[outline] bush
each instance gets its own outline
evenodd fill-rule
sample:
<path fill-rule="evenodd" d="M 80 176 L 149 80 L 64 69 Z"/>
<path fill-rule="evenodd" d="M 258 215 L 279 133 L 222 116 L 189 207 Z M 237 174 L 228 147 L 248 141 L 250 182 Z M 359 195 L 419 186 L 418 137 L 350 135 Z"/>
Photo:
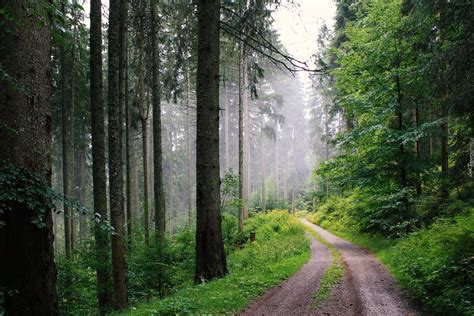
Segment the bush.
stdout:
<path fill-rule="evenodd" d="M 309 241 L 305 238 L 303 226 L 295 218 L 284 211 L 276 211 L 266 214 L 262 213 L 246 221 L 244 228 L 244 234 L 250 234 L 251 230 L 257 234 L 254 242 L 244 244 L 242 249 L 232 252 L 228 257 L 229 276 L 196 286 L 189 284 L 164 300 L 155 300 L 130 309 L 123 315 L 154 315 L 193 314 L 197 315 L 208 314 L 231 314 L 237 312 L 265 290 L 277 284 L 282 280 L 297 271 L 310 257 Z"/>
<path fill-rule="evenodd" d="M 429 228 L 423 229 L 411 234 L 407 238 L 400 240 L 390 252 L 388 259 L 390 266 L 402 285 L 406 287 L 433 312 L 440 315 L 474 315 L 474 209 L 468 216 L 458 217 L 452 220 L 444 219 L 438 221 Z"/>
<path fill-rule="evenodd" d="M 412 218 L 404 221 L 393 223 L 384 231 L 384 235 L 376 234 L 378 230 L 370 230 L 370 234 L 363 234 L 367 220 L 360 217 L 370 213 L 370 205 L 365 204 L 358 199 L 356 193 L 345 197 L 331 197 L 313 213 L 306 216 L 313 222 L 333 230 L 339 235 L 350 240 L 367 247 L 379 255 L 398 280 L 414 297 L 422 302 L 429 313 L 439 315 L 474 315 L 474 208 L 470 207 L 469 201 L 453 200 L 442 202 L 436 197 L 425 197 L 421 199 L 414 205 Z M 365 209 L 361 209 L 361 205 L 365 205 Z"/>

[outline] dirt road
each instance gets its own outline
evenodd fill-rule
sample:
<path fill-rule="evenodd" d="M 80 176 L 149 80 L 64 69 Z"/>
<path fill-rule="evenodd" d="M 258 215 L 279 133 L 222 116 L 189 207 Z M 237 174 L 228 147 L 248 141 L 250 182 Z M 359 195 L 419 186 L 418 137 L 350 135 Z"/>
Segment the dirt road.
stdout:
<path fill-rule="evenodd" d="M 385 316 L 406 315 L 416 315 L 420 313 L 397 285 L 394 279 L 372 254 L 365 250 L 332 234 L 321 228 L 302 219 L 304 224 L 314 230 L 335 247 L 342 255 L 345 268 L 345 273 L 341 281 L 332 290 L 330 295 L 316 310 L 313 306 L 313 296 L 319 285 L 320 281 L 332 260 L 329 250 L 313 238 L 311 238 L 311 258 L 300 271 L 278 286 L 270 290 L 260 297 L 241 313 L 241 315 L 381 315 Z"/>

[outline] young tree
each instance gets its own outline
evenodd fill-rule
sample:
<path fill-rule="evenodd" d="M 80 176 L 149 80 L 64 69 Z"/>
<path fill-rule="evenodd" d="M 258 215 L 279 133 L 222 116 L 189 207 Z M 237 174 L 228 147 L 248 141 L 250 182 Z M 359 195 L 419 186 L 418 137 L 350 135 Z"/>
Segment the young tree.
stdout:
<path fill-rule="evenodd" d="M 220 200 L 219 140 L 219 44 L 220 32 L 219 28 L 220 10 L 220 0 L 199 0 L 197 4 L 198 28 L 198 58 L 196 82 L 197 104 L 196 181 L 196 203 L 197 213 L 196 236 L 196 259 L 195 282 L 198 283 L 218 277 L 224 276 L 227 272 L 226 256 L 223 243 L 221 227 Z"/>
<path fill-rule="evenodd" d="M 34 192 L 44 192 L 51 184 L 51 112 L 50 108 L 51 94 L 51 42 L 50 21 L 42 1 L 24 0 L 2 1 L 2 7 L 15 19 L 2 21 L 0 32 L 0 65 L 7 76 L 0 76 L 0 157 L 1 173 L 5 176 L 13 170 L 20 170 L 22 175 L 14 175 L 13 184 L 6 183 L 2 191 L 9 188 L 20 194 L 25 191 Z M 2 201 L 0 211 L 0 289 L 3 293 L 5 311 L 7 315 L 58 315 L 58 305 L 55 286 L 56 280 L 56 270 L 53 258 L 53 241 L 51 203 L 48 196 L 39 194 L 32 199 L 25 195 L 23 203 L 19 198 L 14 201 Z"/>
<path fill-rule="evenodd" d="M 120 21 L 122 0 L 110 0 L 109 17 L 108 48 L 108 104 L 109 126 L 109 171 L 110 193 L 110 205 L 111 223 L 115 230 L 112 239 L 112 263 L 114 287 L 114 308 L 120 310 L 128 306 L 126 283 L 125 258 L 124 235 L 124 213 L 123 208 L 124 204 L 123 191 L 122 152 L 120 107 L 119 98 L 120 85 L 119 84 L 119 58 L 120 52 L 119 29 Z"/>

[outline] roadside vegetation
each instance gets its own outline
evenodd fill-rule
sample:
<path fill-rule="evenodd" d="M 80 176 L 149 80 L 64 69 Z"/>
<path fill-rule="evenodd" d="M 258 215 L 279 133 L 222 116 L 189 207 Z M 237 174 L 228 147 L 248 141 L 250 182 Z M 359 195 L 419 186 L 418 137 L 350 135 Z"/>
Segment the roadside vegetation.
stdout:
<path fill-rule="evenodd" d="M 197 315 L 210 314 L 221 314 L 234 313 L 242 309 L 266 290 L 279 283 L 297 271 L 310 257 L 309 243 L 304 234 L 305 230 L 295 217 L 284 211 L 275 211 L 265 214 L 261 213 L 245 221 L 244 231 L 243 235 L 246 242 L 239 246 L 232 245 L 228 256 L 229 276 L 195 286 L 190 282 L 170 292 L 169 296 L 165 299 L 151 298 L 148 303 L 135 306 L 128 310 L 123 312 L 124 315 L 152 315 L 193 314 Z M 250 232 L 255 232 L 255 241 L 249 242 Z"/>
<path fill-rule="evenodd" d="M 343 238 L 368 249 L 378 256 L 405 289 L 416 299 L 421 302 L 426 312 L 437 315 L 473 315 L 474 309 L 474 208 L 467 206 L 458 209 L 455 216 L 439 215 L 424 223 L 408 232 L 393 234 L 382 234 L 368 231 L 361 225 L 356 210 L 361 206 L 354 202 L 354 194 L 346 197 L 337 197 L 331 198 L 316 208 L 315 212 L 308 215 L 312 222 L 325 228 Z M 449 213 L 456 211 L 446 204 L 439 207 L 447 207 Z M 419 207 L 420 212 L 429 210 Z M 455 205 L 454 201 L 448 205 Z"/>

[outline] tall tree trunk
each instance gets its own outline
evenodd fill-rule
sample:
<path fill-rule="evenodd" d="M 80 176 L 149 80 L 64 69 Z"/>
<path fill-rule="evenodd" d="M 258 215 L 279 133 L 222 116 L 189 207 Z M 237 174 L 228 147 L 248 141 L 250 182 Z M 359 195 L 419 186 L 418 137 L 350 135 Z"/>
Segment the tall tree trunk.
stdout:
<path fill-rule="evenodd" d="M 189 65 L 187 65 L 187 82 L 186 105 L 186 131 L 187 135 L 186 140 L 187 138 L 187 164 L 188 168 L 187 171 L 187 191 L 188 197 L 187 195 L 188 218 L 188 225 L 191 226 L 192 224 L 192 218 L 193 214 L 192 205 L 192 196 L 193 192 L 192 183 L 192 173 L 193 169 L 192 162 L 192 138 L 191 140 L 192 134 L 191 130 L 192 124 L 192 116 L 190 100 L 191 88 L 190 78 Z"/>
<path fill-rule="evenodd" d="M 120 134 L 121 144 L 127 143 L 126 136 L 126 111 L 127 95 L 126 91 L 127 83 L 127 41 L 128 9 L 128 0 L 121 0 L 120 9 L 119 36 L 119 106 L 120 128 Z M 131 249 L 131 239 L 130 235 L 131 231 L 129 225 L 130 220 L 127 221 L 127 248 Z M 125 149 L 121 148 L 122 161 L 127 161 L 127 151 L 125 145 Z M 128 184 L 127 173 L 123 171 L 128 169 L 125 163 L 122 167 L 122 175 L 125 175 L 126 185 Z M 128 186 L 125 187 L 125 193 L 127 197 L 127 206 L 129 205 L 128 196 Z M 129 211 L 127 207 L 126 211 L 127 219 L 128 219 Z"/>
<path fill-rule="evenodd" d="M 280 183 L 279 164 L 279 155 L 278 136 L 278 132 L 276 129 L 275 148 L 275 177 L 276 191 L 276 195 L 277 205 L 280 201 Z"/>
<path fill-rule="evenodd" d="M 243 220 L 247 219 L 249 215 L 249 203 L 251 194 L 250 167 L 250 126 L 249 103 L 249 97 L 248 93 L 249 89 L 248 66 L 246 58 L 244 61 L 244 80 L 245 86 L 243 99 L 244 111 L 244 143 L 243 141 L 244 149 L 244 165 L 243 163 L 244 171 L 244 199 Z"/>
<path fill-rule="evenodd" d="M 197 75 L 197 129 L 196 152 L 196 204 L 197 212 L 196 235 L 196 259 L 195 282 L 198 283 L 228 274 L 221 228 L 220 197 L 219 146 L 219 49 L 220 32 L 219 28 L 220 12 L 220 0 L 198 0 L 197 5 L 198 27 L 198 52 Z"/>
<path fill-rule="evenodd" d="M 396 113 L 398 120 L 398 129 L 400 133 L 403 131 L 403 116 L 402 97 L 402 93 L 401 88 L 400 79 L 398 75 L 396 75 L 395 80 L 396 80 L 397 98 L 397 108 Z M 404 144 L 400 141 L 399 150 L 399 156 L 398 161 L 400 169 L 400 183 L 402 188 L 407 188 L 407 176 L 405 162 L 405 151 Z M 397 70 L 398 66 L 399 62 L 397 62 Z"/>
<path fill-rule="evenodd" d="M 149 232 L 150 226 L 149 219 L 150 221 L 149 210 L 149 182 L 148 177 L 149 179 L 148 156 L 148 140 L 147 142 L 148 134 L 148 120 L 147 116 L 141 116 L 142 138 L 142 145 L 143 177 L 143 190 L 144 194 L 143 205 L 144 230 L 145 236 L 145 243 L 148 247 L 149 243 L 149 238 L 150 234 Z"/>
<path fill-rule="evenodd" d="M 224 84 L 224 103 L 225 107 L 224 114 L 224 130 L 225 152 L 225 168 L 224 170 L 226 171 L 230 169 L 230 154 L 229 133 L 229 121 L 230 111 L 228 91 L 228 87 L 226 81 Z"/>
<path fill-rule="evenodd" d="M 63 194 L 68 197 L 72 197 L 73 193 L 73 185 L 74 147 L 74 90 L 73 81 L 74 71 L 70 72 L 69 67 L 73 66 L 72 53 L 69 57 L 64 43 L 60 48 L 61 89 L 62 115 L 62 160 L 63 182 Z M 69 205 L 63 203 L 64 213 L 64 232 L 65 250 L 66 258 L 70 258 L 72 250 L 72 237 L 73 233 L 72 220 L 72 211 Z M 61 10 L 63 15 L 67 15 L 66 8 L 66 2 L 63 0 L 61 3 Z"/>
<path fill-rule="evenodd" d="M 150 227 L 149 204 L 149 174 L 148 153 L 149 149 L 148 144 L 148 127 L 149 109 L 150 111 L 149 103 L 145 96 L 145 79 L 144 58 L 145 50 L 144 46 L 145 42 L 144 35 L 145 37 L 145 23 L 144 19 L 145 13 L 145 3 L 142 1 L 139 14 L 140 16 L 138 38 L 138 97 L 142 137 L 142 151 L 143 173 L 143 192 L 144 196 L 143 201 L 143 213 L 144 223 L 145 243 L 148 247 L 150 234 L 149 231 Z"/>
<path fill-rule="evenodd" d="M 286 208 L 286 206 L 288 202 L 288 189 L 287 185 L 288 179 L 288 152 L 285 152 L 285 156 L 284 173 L 284 191 L 283 198 Z"/>
<path fill-rule="evenodd" d="M 168 189 L 168 200 L 169 202 L 167 204 L 170 210 L 169 217 L 169 228 L 170 236 L 173 236 L 175 227 L 174 226 L 174 222 L 176 219 L 176 207 L 174 204 L 174 175 L 173 166 L 173 162 L 171 159 L 169 167 Z"/>
<path fill-rule="evenodd" d="M 86 205 L 86 182 L 87 174 L 86 155 L 84 146 L 80 146 L 84 148 L 77 148 L 76 156 L 75 187 L 75 194 L 76 198 L 82 205 Z M 88 235 L 87 218 L 86 214 L 79 214 L 79 236 L 82 241 L 86 240 Z M 81 128 L 81 132 L 84 133 L 83 128 Z"/>
<path fill-rule="evenodd" d="M 110 194 L 110 203 L 111 223 L 115 230 L 112 236 L 112 263 L 114 287 L 114 309 L 121 310 L 128 306 L 126 283 L 125 260 L 124 233 L 124 212 L 123 182 L 121 125 L 119 95 L 120 92 L 119 75 L 120 36 L 121 0 L 111 0 L 109 9 L 108 56 L 108 103 L 109 125 L 109 172 Z"/>
<path fill-rule="evenodd" d="M 441 130 L 441 195 L 444 199 L 449 197 L 449 143 L 448 145 L 449 137 L 449 117 L 447 100 L 446 91 L 440 100 L 441 106 L 441 115 L 442 119 Z M 444 25 L 445 21 L 446 0 L 439 0 L 438 6 L 439 12 L 439 31 L 440 49 L 443 50 L 445 43 L 445 32 Z"/>
<path fill-rule="evenodd" d="M 101 221 L 95 221 L 96 258 L 97 284 L 97 295 L 100 313 L 102 316 L 108 311 L 112 303 L 112 294 L 110 287 L 111 275 L 108 267 L 110 258 L 109 249 L 109 238 L 108 233 L 100 226 L 108 219 L 107 198 L 107 189 L 105 147 L 105 115 L 103 103 L 103 83 L 102 60 L 102 47 L 101 0 L 91 0 L 90 15 L 90 85 L 91 111 L 92 149 L 93 193 L 93 198 L 95 217 Z"/>
<path fill-rule="evenodd" d="M 415 152 L 417 164 L 421 163 L 420 162 L 421 154 L 421 143 L 420 139 L 417 139 L 415 143 Z M 420 115 L 418 102 L 416 101 L 414 112 L 414 119 L 416 128 L 419 128 L 420 122 Z M 416 193 L 419 197 L 420 196 L 422 192 L 421 176 L 419 172 L 417 172 L 417 177 L 415 185 L 416 189 Z"/>
<path fill-rule="evenodd" d="M 156 2 L 151 1 L 151 35 L 150 33 L 152 48 L 152 98 L 153 120 L 153 153 L 154 175 L 154 188 L 155 210 L 155 227 L 158 255 L 158 260 L 163 263 L 163 246 L 165 239 L 166 219 L 165 200 L 164 198 L 162 156 L 161 107 L 159 74 L 160 62 L 159 58 L 158 33 L 159 32 L 158 17 L 156 10 Z M 164 270 L 160 264 L 158 284 L 160 295 L 164 297 Z"/>
<path fill-rule="evenodd" d="M 126 207 L 127 229 L 127 249 L 130 254 L 133 249 L 133 235 L 135 220 L 135 216 L 138 206 L 138 194 L 136 186 L 137 181 L 137 177 L 135 165 L 135 154 L 134 141 L 132 137 L 132 103 L 129 102 L 128 89 L 128 66 L 125 70 L 125 79 L 124 77 L 125 93 L 124 99 L 125 105 L 125 112 L 126 120 L 125 124 L 126 132 L 125 138 L 126 146 L 126 200 L 127 204 Z M 126 49 L 126 62 L 124 63 L 128 64 L 128 49 Z"/>
<path fill-rule="evenodd" d="M 247 109 L 246 90 L 246 77 L 247 75 L 246 54 L 243 41 L 242 43 L 241 41 L 239 51 L 239 115 L 238 119 L 239 127 L 238 133 L 239 151 L 239 199 L 241 203 L 239 215 L 238 230 L 240 235 L 243 229 L 243 222 L 248 212 L 248 187 L 246 155 L 247 151 L 246 138 L 249 136 L 245 134 L 246 126 Z"/>
<path fill-rule="evenodd" d="M 266 164 L 265 157 L 265 142 L 263 133 L 262 132 L 261 139 L 260 152 L 261 164 L 260 169 L 261 167 L 261 201 L 262 211 L 266 211 L 266 194 L 265 173 L 265 169 Z"/>
<path fill-rule="evenodd" d="M 2 0 L 2 8 L 16 18 L 12 21 L 4 20 L 0 29 L 0 64 L 7 74 L 16 80 L 16 85 L 4 80 L 0 80 L 0 112 L 1 122 L 0 152 L 1 172 L 8 172 L 11 167 L 21 169 L 28 173 L 34 172 L 40 174 L 44 186 L 51 187 L 51 112 L 50 108 L 51 94 L 51 35 L 49 18 L 35 13 L 41 10 L 39 1 L 27 0 Z M 38 208 L 29 208 L 27 203 L 12 202 L 7 205 L 12 209 L 0 214 L 0 256 L 0 281 L 6 315 L 58 315 L 58 305 L 55 287 L 56 279 L 56 270 L 54 260 L 52 225 L 52 213 L 46 209 L 43 215 Z M 40 216 L 44 224 L 42 228 L 32 222 L 32 218 Z M 37 202 L 50 203 L 46 199 Z"/>
<path fill-rule="evenodd" d="M 328 104 L 324 104 L 324 112 L 325 120 L 324 124 L 325 132 L 325 161 L 329 161 L 330 153 L 330 148 L 329 123 L 330 119 L 329 114 L 329 108 Z M 329 180 L 325 181 L 326 196 L 328 199 L 329 195 Z"/>
<path fill-rule="evenodd" d="M 449 146 L 448 144 L 449 134 L 448 111 L 446 103 L 446 100 L 443 99 L 441 102 L 441 114 L 443 121 L 441 125 L 441 194 L 443 198 L 447 198 L 449 195 L 449 179 L 448 181 L 449 173 Z"/>

